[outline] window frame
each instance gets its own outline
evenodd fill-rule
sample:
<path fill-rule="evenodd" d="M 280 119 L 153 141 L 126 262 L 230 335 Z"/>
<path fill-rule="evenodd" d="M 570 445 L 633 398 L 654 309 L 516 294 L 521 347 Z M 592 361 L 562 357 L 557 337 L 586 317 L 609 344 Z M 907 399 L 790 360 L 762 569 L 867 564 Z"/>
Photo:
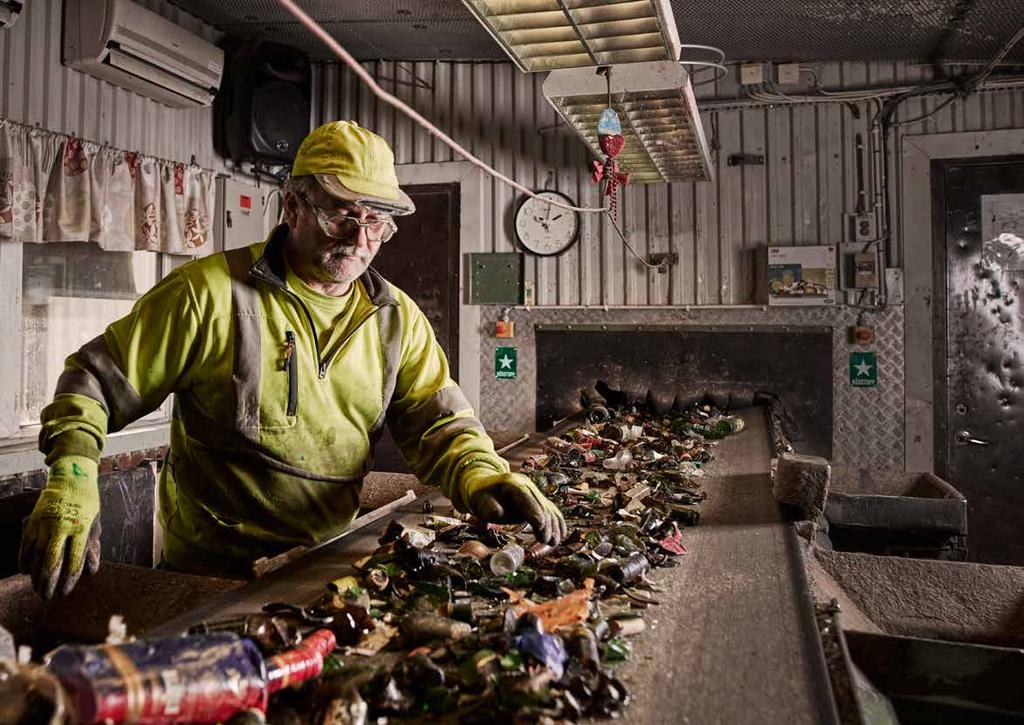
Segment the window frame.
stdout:
<path fill-rule="evenodd" d="M 0 246 L 0 364 L 0 371 L 11 372 L 0 377 L 0 476 L 25 472 L 44 467 L 44 457 L 37 449 L 39 423 L 22 425 L 19 420 L 22 392 L 22 379 L 24 363 L 24 342 L 22 334 L 24 242 L 2 242 Z M 162 418 L 139 421 L 109 436 L 104 451 L 105 456 L 167 445 L 169 438 L 170 398 L 161 405 L 165 412 Z M 156 255 L 155 286 L 175 267 L 173 255 L 163 252 L 150 252 Z"/>

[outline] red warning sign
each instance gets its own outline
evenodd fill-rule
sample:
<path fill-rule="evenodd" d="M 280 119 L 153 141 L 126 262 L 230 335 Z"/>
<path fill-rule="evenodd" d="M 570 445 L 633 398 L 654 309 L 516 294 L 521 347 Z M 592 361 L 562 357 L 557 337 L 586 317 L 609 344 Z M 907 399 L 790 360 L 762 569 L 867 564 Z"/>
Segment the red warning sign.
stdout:
<path fill-rule="evenodd" d="M 242 212 L 247 214 L 251 212 L 252 208 L 252 197 L 248 195 L 240 195 L 239 207 Z"/>

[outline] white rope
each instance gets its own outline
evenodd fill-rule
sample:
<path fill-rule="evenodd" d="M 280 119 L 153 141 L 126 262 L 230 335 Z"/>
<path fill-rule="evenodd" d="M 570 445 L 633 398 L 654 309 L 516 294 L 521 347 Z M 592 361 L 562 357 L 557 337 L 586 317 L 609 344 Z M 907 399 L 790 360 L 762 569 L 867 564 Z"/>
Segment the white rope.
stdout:
<path fill-rule="evenodd" d="M 336 40 L 313 19 L 291 0 L 277 0 L 283 6 L 337 55 L 370 89 L 377 98 L 401 111 L 432 135 L 438 138 L 461 156 L 495 178 L 528 196 L 557 207 L 572 211 L 594 213 L 604 213 L 609 211 L 609 207 L 580 207 L 539 196 L 533 191 L 497 171 L 477 158 L 412 108 L 402 101 L 380 87 L 371 76 Z"/>

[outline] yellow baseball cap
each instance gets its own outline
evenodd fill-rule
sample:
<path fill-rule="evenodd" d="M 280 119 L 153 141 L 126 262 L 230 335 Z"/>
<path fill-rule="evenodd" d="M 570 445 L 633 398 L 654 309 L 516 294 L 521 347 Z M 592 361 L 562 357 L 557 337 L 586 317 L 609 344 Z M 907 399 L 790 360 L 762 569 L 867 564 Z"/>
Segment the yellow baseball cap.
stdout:
<path fill-rule="evenodd" d="M 393 152 L 384 138 L 350 121 L 335 121 L 320 126 L 307 135 L 300 146 L 294 160 L 291 173 L 292 177 L 314 175 L 326 192 L 339 199 L 350 201 L 398 215 L 412 214 L 415 210 L 414 202 L 400 189 L 395 171 Z"/>

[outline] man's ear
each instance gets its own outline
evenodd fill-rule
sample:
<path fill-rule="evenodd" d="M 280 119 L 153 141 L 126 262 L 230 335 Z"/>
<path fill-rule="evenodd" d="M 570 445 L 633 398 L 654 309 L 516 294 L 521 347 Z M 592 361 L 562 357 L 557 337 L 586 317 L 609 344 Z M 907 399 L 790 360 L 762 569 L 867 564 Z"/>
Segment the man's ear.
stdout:
<path fill-rule="evenodd" d="M 293 228 L 296 226 L 299 212 L 300 201 L 297 195 L 290 191 L 285 191 L 282 196 L 284 208 L 284 217 L 287 224 Z"/>

